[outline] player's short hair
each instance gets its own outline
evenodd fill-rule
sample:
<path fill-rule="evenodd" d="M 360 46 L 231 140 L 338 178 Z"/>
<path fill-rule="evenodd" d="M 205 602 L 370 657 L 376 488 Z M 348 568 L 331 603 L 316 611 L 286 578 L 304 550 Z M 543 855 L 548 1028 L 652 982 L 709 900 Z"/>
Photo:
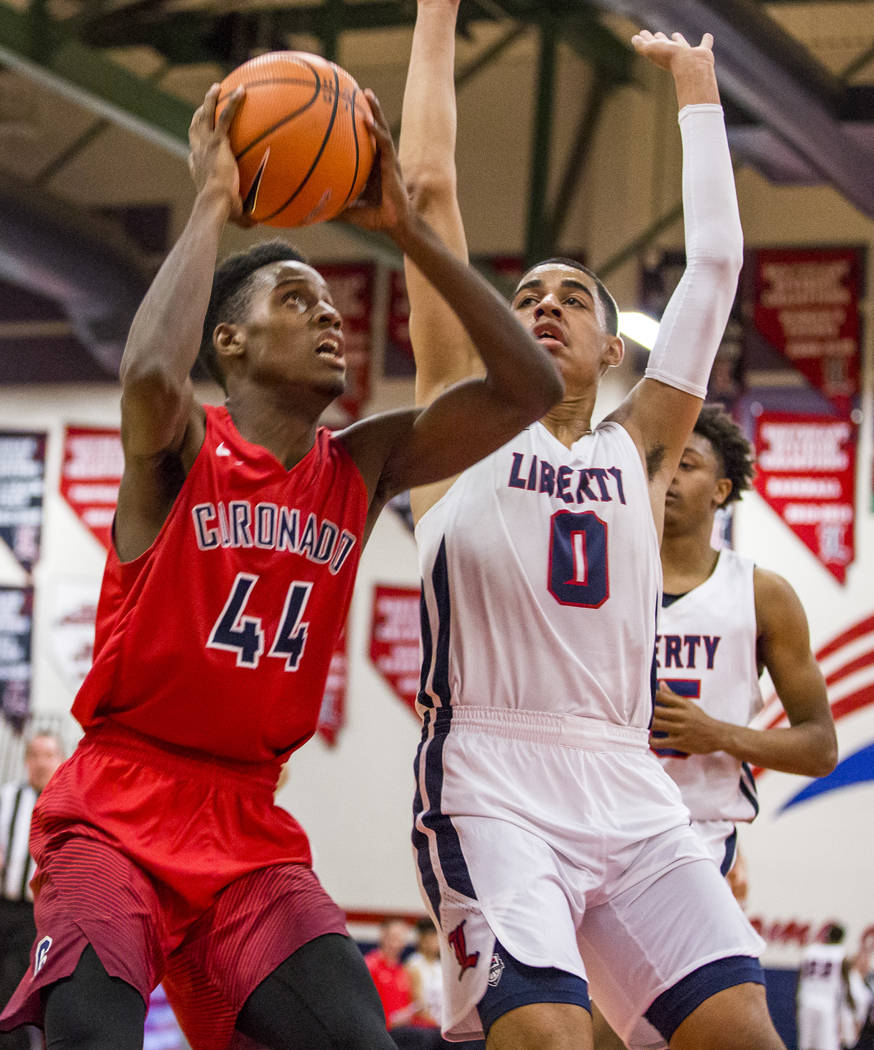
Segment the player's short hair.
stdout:
<path fill-rule="evenodd" d="M 252 276 L 257 270 L 270 263 L 289 260 L 306 263 L 306 258 L 288 242 L 277 238 L 257 244 L 246 250 L 227 257 L 216 269 L 210 298 L 204 321 L 198 361 L 204 370 L 227 392 L 226 380 L 213 343 L 213 334 L 217 325 L 223 322 L 240 319 L 248 308 L 253 287 Z"/>
<path fill-rule="evenodd" d="M 693 428 L 693 432 L 701 435 L 709 441 L 719 461 L 722 475 L 730 480 L 732 488 L 723 506 L 740 499 L 743 491 L 749 489 L 754 473 L 754 464 L 752 447 L 737 424 L 720 405 L 705 404 L 701 409 L 697 420 Z"/>
<path fill-rule="evenodd" d="M 844 927 L 837 923 L 830 923 L 825 932 L 825 942 L 829 944 L 838 944 L 842 942 L 846 932 Z"/>
<path fill-rule="evenodd" d="M 434 923 L 430 917 L 422 917 L 417 920 L 415 926 L 417 936 L 420 938 L 430 933 L 437 933 Z"/>
<path fill-rule="evenodd" d="M 590 277 L 595 283 L 599 300 L 603 308 L 605 328 L 610 335 L 619 335 L 619 311 L 616 301 L 603 282 L 594 271 L 578 261 L 569 257 L 555 256 L 546 259 L 536 264 L 537 267 L 545 265 L 562 265 L 578 269 Z"/>

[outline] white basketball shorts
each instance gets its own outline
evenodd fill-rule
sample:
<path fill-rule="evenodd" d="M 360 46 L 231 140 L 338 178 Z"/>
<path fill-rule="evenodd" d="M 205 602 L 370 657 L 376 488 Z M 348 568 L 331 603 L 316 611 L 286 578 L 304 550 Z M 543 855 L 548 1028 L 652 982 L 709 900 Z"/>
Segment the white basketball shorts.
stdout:
<path fill-rule="evenodd" d="M 623 1040 L 652 1001 L 692 971 L 719 958 L 736 955 L 758 956 L 764 944 L 747 922 L 690 822 L 678 790 L 649 749 L 647 731 L 573 716 L 473 707 L 457 707 L 427 714 L 415 768 L 417 781 L 413 838 L 422 895 L 441 932 L 444 987 L 444 1031 L 451 1040 L 478 1038 L 483 1035 L 476 1007 L 487 988 L 496 937 L 515 959 L 533 967 L 555 967 L 589 981 L 590 993 Z"/>

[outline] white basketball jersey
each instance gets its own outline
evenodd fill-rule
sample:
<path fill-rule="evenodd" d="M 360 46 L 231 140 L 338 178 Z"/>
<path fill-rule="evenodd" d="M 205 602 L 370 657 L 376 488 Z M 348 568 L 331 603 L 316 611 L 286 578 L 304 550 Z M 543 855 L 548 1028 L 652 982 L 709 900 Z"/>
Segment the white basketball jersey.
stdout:
<path fill-rule="evenodd" d="M 423 584 L 423 667 L 419 709 L 460 705 L 580 715 L 623 726 L 649 727 L 652 709 L 652 659 L 661 577 L 658 543 L 641 456 L 624 427 L 609 421 L 567 448 L 540 423 L 533 424 L 500 449 L 463 473 L 419 522 L 416 530 Z"/>
<path fill-rule="evenodd" d="M 799 1004 L 832 1007 L 837 1013 L 844 998 L 843 965 L 847 953 L 843 945 L 815 943 L 805 948 L 800 968 L 797 995 Z"/>
<path fill-rule="evenodd" d="M 754 562 L 730 550 L 722 550 L 711 577 L 659 611 L 656 651 L 656 673 L 674 692 L 692 698 L 707 714 L 722 721 L 746 726 L 763 705 L 758 678 L 754 584 Z M 755 784 L 749 766 L 723 751 L 702 755 L 660 756 L 666 770 L 677 783 L 694 820 L 751 821 L 758 811 Z"/>

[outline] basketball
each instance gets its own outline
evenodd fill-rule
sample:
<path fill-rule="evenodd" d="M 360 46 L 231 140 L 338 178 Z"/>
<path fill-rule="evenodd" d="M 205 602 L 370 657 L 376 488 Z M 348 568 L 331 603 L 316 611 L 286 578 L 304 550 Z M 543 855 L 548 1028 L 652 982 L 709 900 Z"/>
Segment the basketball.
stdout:
<path fill-rule="evenodd" d="M 246 211 L 256 222 L 281 227 L 310 225 L 333 218 L 358 197 L 366 184 L 373 162 L 374 144 L 366 123 L 369 113 L 368 101 L 354 79 L 345 70 L 317 55 L 293 50 L 261 54 L 238 67 L 223 80 L 217 105 L 218 116 L 235 88 L 242 86 L 247 90 L 229 129 L 229 139 L 240 171 L 240 190 Z"/>

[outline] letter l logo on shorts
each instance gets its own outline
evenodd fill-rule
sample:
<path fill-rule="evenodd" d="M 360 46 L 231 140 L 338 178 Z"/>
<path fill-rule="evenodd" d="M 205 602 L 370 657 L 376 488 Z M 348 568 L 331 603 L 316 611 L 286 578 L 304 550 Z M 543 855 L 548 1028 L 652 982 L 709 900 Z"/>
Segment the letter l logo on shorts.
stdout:
<path fill-rule="evenodd" d="M 466 948 L 466 940 L 464 930 L 466 920 L 462 920 L 449 934 L 447 939 L 453 950 L 460 967 L 459 981 L 467 970 L 476 967 L 480 954 L 479 950 L 469 955 Z"/>

